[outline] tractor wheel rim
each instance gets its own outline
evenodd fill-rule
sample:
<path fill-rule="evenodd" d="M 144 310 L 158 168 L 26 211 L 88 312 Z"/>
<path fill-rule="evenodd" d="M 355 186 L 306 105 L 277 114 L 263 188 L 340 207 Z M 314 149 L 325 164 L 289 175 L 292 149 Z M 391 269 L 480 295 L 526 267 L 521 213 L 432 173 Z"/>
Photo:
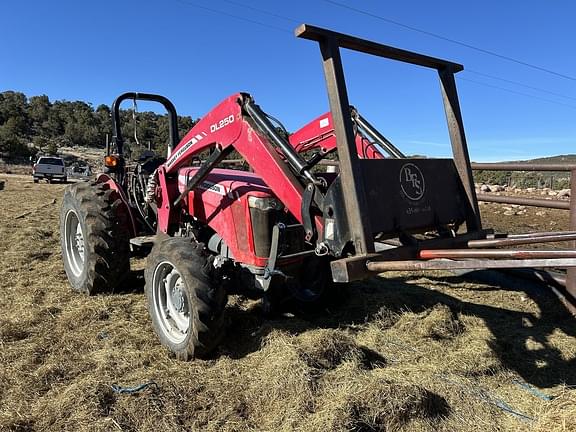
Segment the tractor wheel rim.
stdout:
<path fill-rule="evenodd" d="M 65 254 L 71 270 L 75 277 L 79 277 L 84 269 L 85 259 L 85 251 L 84 234 L 77 213 L 73 210 L 69 210 L 65 217 Z"/>
<path fill-rule="evenodd" d="M 190 324 L 190 304 L 183 278 L 174 265 L 167 261 L 163 261 L 155 268 L 153 279 L 153 309 L 158 319 L 157 320 L 164 335 L 171 343 L 178 344 L 184 342 L 188 335 Z"/>

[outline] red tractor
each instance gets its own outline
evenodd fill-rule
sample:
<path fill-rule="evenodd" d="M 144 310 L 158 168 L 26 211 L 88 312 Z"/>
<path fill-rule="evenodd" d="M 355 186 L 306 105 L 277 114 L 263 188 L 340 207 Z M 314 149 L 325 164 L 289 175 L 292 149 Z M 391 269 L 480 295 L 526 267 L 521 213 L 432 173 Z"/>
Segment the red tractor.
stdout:
<path fill-rule="evenodd" d="M 176 111 L 168 99 L 153 94 L 125 93 L 115 100 L 112 107 L 113 140 L 105 158 L 105 171 L 91 183 L 77 183 L 66 188 L 61 213 L 61 236 L 65 270 L 74 289 L 89 294 L 119 287 L 128 273 L 131 250 L 146 236 L 155 236 L 145 272 L 145 290 L 154 327 L 161 342 L 183 360 L 208 354 L 218 343 L 224 331 L 224 311 L 228 293 L 241 291 L 260 294 L 268 307 L 287 295 L 309 305 L 323 301 L 334 289 L 334 282 L 343 283 L 376 274 L 382 270 L 422 265 L 446 267 L 446 261 L 435 259 L 470 251 L 470 242 L 493 241 L 481 226 L 453 76 L 463 68 L 457 64 L 401 50 L 303 24 L 296 35 L 320 42 L 331 110 L 290 135 L 255 103 L 254 98 L 245 92 L 231 95 L 202 118 L 183 138 L 179 140 Z M 455 159 L 408 159 L 348 103 L 338 48 L 342 47 L 433 68 L 439 72 Z M 166 158 L 151 153 L 129 170 L 123 156 L 123 140 L 119 123 L 121 102 L 128 99 L 154 101 L 163 104 L 170 116 L 170 142 Z M 242 156 L 251 171 L 220 168 L 233 149 Z M 331 155 L 339 157 L 339 173 L 323 172 L 323 160 Z M 491 260 L 474 260 L 475 268 L 496 266 Z M 520 261 L 513 259 L 513 267 L 535 265 L 536 259 Z M 470 260 L 451 260 L 460 267 L 470 267 Z M 574 265 L 574 258 L 564 258 L 561 264 Z M 559 264 L 559 259 L 546 259 L 548 266 Z"/>

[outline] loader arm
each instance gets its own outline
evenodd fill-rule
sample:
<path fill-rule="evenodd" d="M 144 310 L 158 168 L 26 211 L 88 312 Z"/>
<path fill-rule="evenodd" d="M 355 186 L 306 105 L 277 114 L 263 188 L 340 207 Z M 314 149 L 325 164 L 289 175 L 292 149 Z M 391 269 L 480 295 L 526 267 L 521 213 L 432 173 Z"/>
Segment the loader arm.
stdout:
<path fill-rule="evenodd" d="M 337 150 L 336 136 L 333 125 L 332 113 L 328 112 L 316 118 L 291 135 L 290 136 L 290 143 L 299 154 L 313 150 L 319 150 L 321 154 L 328 154 Z M 362 117 L 355 108 L 351 107 L 350 112 L 354 126 L 355 136 L 355 142 L 357 154 L 360 159 L 382 159 L 386 157 L 399 158 L 405 157 L 398 148 L 397 148 Z"/>
<path fill-rule="evenodd" d="M 284 154 L 284 159 L 270 141 L 275 138 L 265 132 L 259 112 L 259 108 L 254 104 L 250 95 L 239 93 L 227 98 L 200 120 L 185 136 L 176 147 L 166 162 L 158 171 L 161 195 L 158 205 L 158 226 L 161 231 L 167 233 L 171 231 L 171 224 L 176 222 L 177 206 L 181 200 L 186 199 L 186 194 L 196 186 L 233 149 L 239 152 L 258 176 L 263 180 L 289 211 L 300 223 L 304 223 L 306 215 L 302 208 L 305 187 L 321 183 L 308 169 L 304 161 L 288 142 L 276 142 Z M 211 151 L 210 156 L 201 166 L 194 178 L 190 180 L 186 191 L 179 193 L 176 187 L 170 187 L 170 179 L 177 175 L 179 169 L 191 163 L 194 158 L 207 151 Z M 322 233 L 322 220 L 317 216 L 314 220 L 314 228 L 318 233 Z"/>

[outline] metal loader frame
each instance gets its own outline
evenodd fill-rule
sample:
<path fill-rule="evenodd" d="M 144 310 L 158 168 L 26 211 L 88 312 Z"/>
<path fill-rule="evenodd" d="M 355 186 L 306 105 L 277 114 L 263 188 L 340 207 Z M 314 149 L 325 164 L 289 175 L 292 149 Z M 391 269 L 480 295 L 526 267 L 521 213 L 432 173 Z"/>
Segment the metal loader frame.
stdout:
<path fill-rule="evenodd" d="M 495 235 L 490 231 L 482 229 L 477 199 L 454 75 L 464 69 L 462 65 L 381 44 L 309 25 L 303 24 L 295 30 L 296 36 L 318 42 L 320 48 L 337 145 L 342 193 L 348 230 L 352 238 L 355 255 L 332 261 L 332 272 L 335 282 L 348 282 L 388 270 L 457 269 L 540 267 L 576 267 L 576 251 L 499 249 L 486 251 L 486 247 L 504 246 L 574 240 L 574 233 L 537 233 L 519 236 Z M 408 245 L 398 243 L 396 248 L 377 253 L 375 248 L 373 220 L 370 216 L 375 204 L 368 205 L 368 185 L 372 179 L 366 174 L 370 169 L 369 162 L 358 157 L 355 144 L 355 137 L 340 52 L 340 47 L 436 70 L 438 74 L 453 154 L 453 161 L 467 200 L 466 218 L 466 233 L 447 237 L 421 241 Z"/>

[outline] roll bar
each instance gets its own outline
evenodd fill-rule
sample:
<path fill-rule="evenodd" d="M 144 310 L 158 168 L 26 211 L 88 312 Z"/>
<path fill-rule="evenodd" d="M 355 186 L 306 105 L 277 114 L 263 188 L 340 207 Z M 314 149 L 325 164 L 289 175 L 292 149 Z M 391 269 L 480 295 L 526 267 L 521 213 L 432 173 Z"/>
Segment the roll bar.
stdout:
<path fill-rule="evenodd" d="M 126 92 L 115 99 L 112 105 L 112 123 L 113 133 L 112 144 L 115 145 L 118 155 L 123 156 L 123 139 L 120 124 L 120 106 L 122 102 L 129 99 L 132 100 L 141 100 L 157 102 L 163 105 L 169 116 L 169 151 L 171 152 L 180 141 L 178 130 L 178 122 L 176 110 L 171 101 L 165 97 L 160 95 L 134 92 Z M 109 149 L 106 150 L 109 154 Z"/>

